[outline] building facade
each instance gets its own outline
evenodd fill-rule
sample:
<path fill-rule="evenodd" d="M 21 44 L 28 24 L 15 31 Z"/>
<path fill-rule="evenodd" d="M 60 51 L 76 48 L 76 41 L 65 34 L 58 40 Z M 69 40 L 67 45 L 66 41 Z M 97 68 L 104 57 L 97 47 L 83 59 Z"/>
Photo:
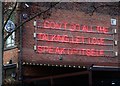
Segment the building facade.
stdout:
<path fill-rule="evenodd" d="M 72 2 L 52 3 L 44 2 L 38 3 L 21 3 L 20 22 L 23 22 L 30 18 L 36 14 L 41 13 L 33 19 L 29 21 L 21 27 L 20 32 L 20 38 L 19 59 L 18 66 L 19 64 L 19 79 L 26 83 L 28 83 L 33 86 L 33 83 L 35 86 L 39 85 L 52 86 L 69 85 L 82 84 L 86 86 L 90 86 L 103 83 L 108 81 L 104 81 L 110 76 L 106 76 L 107 72 L 111 75 L 115 75 L 110 78 L 119 78 L 120 76 L 118 73 L 119 65 L 119 13 L 118 9 L 119 3 L 115 2 L 115 3 L 97 3 L 78 2 L 80 3 Z M 99 74 L 105 75 L 102 78 Z M 111 85 L 112 82 L 108 80 Z M 69 82 L 72 80 L 74 82 Z M 82 82 L 86 81 L 86 83 Z"/>

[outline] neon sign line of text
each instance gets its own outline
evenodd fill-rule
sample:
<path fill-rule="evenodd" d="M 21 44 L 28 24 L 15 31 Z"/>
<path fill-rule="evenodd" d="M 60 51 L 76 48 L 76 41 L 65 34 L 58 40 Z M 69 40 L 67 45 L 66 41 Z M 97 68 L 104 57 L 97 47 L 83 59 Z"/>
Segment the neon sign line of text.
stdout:
<path fill-rule="evenodd" d="M 66 35 L 60 35 L 48 34 L 42 33 L 38 33 L 37 36 L 37 40 L 44 40 L 48 41 L 59 42 L 72 43 L 80 43 L 87 44 L 100 45 L 105 45 L 104 42 L 104 38 L 101 38 L 97 39 L 96 37 L 90 38 L 86 38 L 83 36 L 69 37 Z"/>
<path fill-rule="evenodd" d="M 68 48 L 62 48 L 56 47 L 42 46 L 37 46 L 37 52 L 40 53 L 44 53 L 57 54 L 61 54 L 74 55 L 79 55 L 92 56 L 106 56 L 104 54 L 104 50 L 100 50 L 90 49 L 82 49 Z"/>
<path fill-rule="evenodd" d="M 43 25 L 43 28 L 48 28 L 62 30 L 60 29 L 66 30 L 73 31 L 77 31 L 81 32 L 79 31 L 84 32 L 97 33 L 101 33 L 99 34 L 103 33 L 101 34 L 107 34 L 111 32 L 108 32 L 108 27 L 104 27 L 98 26 L 95 27 L 95 31 L 92 26 L 83 25 L 72 23 L 70 24 L 66 22 L 61 22 L 59 23 L 52 21 L 45 20 L 42 25 Z"/>

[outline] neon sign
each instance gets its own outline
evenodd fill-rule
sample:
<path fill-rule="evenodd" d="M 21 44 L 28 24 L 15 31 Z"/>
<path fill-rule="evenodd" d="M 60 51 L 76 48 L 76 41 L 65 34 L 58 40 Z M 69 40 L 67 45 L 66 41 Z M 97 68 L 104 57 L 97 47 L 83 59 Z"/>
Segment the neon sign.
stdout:
<path fill-rule="evenodd" d="M 44 46 L 37 46 L 37 52 L 40 53 L 45 53 L 58 54 L 62 54 L 75 55 L 80 55 L 93 56 L 104 56 L 104 51 L 102 50 L 88 49 L 79 49 L 65 48 L 54 47 Z"/>
<path fill-rule="evenodd" d="M 37 27 L 38 29 L 40 25 L 42 28 L 38 30 L 35 31 L 36 35 L 35 38 L 37 43 L 36 44 L 36 52 L 40 53 L 41 54 L 47 54 L 45 53 L 52 54 L 58 54 L 63 55 L 61 54 L 72 55 L 91 56 L 98 57 L 105 56 L 109 56 L 105 54 L 105 52 L 106 50 L 100 48 L 101 46 L 105 46 L 106 45 L 111 46 L 111 44 L 108 44 L 106 41 L 107 38 L 104 38 L 104 36 L 102 36 L 98 37 L 97 34 L 101 34 L 105 35 L 111 32 L 109 30 L 107 27 L 95 26 L 94 27 L 92 26 L 82 25 L 73 23 L 61 22 L 57 23 L 59 22 L 57 22 L 46 20 L 41 23 L 42 22 L 37 22 L 36 28 Z M 65 47 L 61 47 L 59 46 L 55 47 L 54 45 L 42 45 L 38 43 L 41 43 L 37 41 L 50 42 L 54 42 L 52 43 L 59 42 L 62 44 L 66 43 L 66 45 Z M 77 48 L 71 47 L 73 48 L 69 48 L 67 47 L 66 49 L 67 44 L 68 42 L 72 47 L 72 44 L 77 44 L 78 47 Z M 96 36 L 88 37 L 85 36 L 86 33 L 93 34 L 94 32 Z M 85 44 L 81 46 L 85 46 L 88 45 L 92 47 L 88 48 L 90 47 L 86 48 L 80 48 L 81 44 Z M 47 33 L 49 32 L 46 32 L 51 30 L 55 30 L 59 33 L 53 32 L 51 33 L 53 34 Z M 79 35 L 79 36 L 76 34 L 74 32 L 80 33 L 78 32 L 83 32 L 85 33 L 84 35 L 80 34 Z M 63 32 L 64 34 L 65 35 L 61 35 L 60 36 L 59 31 L 62 30 L 61 32 Z M 69 33 L 64 33 L 65 31 L 70 31 L 70 33 L 72 34 L 70 37 Z M 99 48 L 97 49 L 93 47 L 97 45 L 100 45 L 96 47 Z M 105 37 L 106 37 L 110 36 L 108 35 L 106 36 Z M 45 31 L 46 29 L 47 31 Z M 111 33 L 110 35 L 112 35 Z M 112 41 L 114 40 L 110 40 Z M 109 42 L 111 43 L 113 42 Z"/>
<path fill-rule="evenodd" d="M 43 23 L 43 27 L 45 28 L 58 29 L 68 30 L 73 31 L 77 31 L 88 32 L 92 32 L 101 33 L 105 34 L 108 33 L 108 28 L 106 27 L 97 26 L 95 27 L 84 25 L 76 24 L 72 23 L 70 24 L 66 22 L 61 22 L 59 23 L 51 21 L 45 20 Z"/>
<path fill-rule="evenodd" d="M 104 38 L 101 38 L 97 39 L 96 37 L 90 38 L 91 37 L 87 38 L 86 38 L 83 36 L 70 37 L 66 35 L 60 35 L 50 34 L 42 33 L 38 33 L 37 35 L 37 39 L 40 40 L 44 40 L 48 41 L 59 42 L 72 43 L 81 43 L 85 44 L 83 43 L 88 44 L 100 45 L 104 45 Z"/>

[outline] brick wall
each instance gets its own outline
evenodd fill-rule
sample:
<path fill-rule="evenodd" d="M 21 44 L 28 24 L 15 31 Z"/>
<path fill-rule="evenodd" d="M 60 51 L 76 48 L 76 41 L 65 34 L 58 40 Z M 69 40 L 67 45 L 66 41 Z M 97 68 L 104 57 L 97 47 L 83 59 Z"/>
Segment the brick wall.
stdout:
<path fill-rule="evenodd" d="M 3 61 L 4 64 L 8 64 L 11 59 L 13 63 L 17 63 L 18 61 L 18 49 L 16 48 L 14 49 L 4 51 L 4 55 L 3 58 L 4 56 Z"/>
<path fill-rule="evenodd" d="M 62 65 L 60 64 L 71 65 L 89 65 L 93 64 L 98 65 L 118 65 L 118 57 L 110 56 L 112 57 L 106 56 L 99 56 L 97 57 L 76 55 L 69 55 L 63 54 L 65 55 L 55 54 L 51 54 L 47 53 L 43 54 L 39 54 L 36 52 L 35 52 L 33 48 L 36 42 L 35 43 L 35 39 L 33 35 L 35 31 L 35 27 L 33 25 L 34 20 L 38 20 L 43 21 L 43 19 L 42 17 L 38 17 L 36 18 L 24 25 L 23 30 L 23 43 L 22 48 L 23 46 L 22 55 L 23 53 L 22 59 L 23 57 L 23 62 L 33 63 L 40 64 L 40 63 L 47 64 L 55 64 Z M 98 13 L 94 12 L 92 16 L 91 16 L 85 12 L 84 12 L 81 10 L 74 10 L 76 7 L 72 6 L 74 9 L 70 10 L 69 8 L 69 10 L 63 7 L 61 10 L 58 6 L 58 8 L 51 10 L 51 15 L 45 20 L 48 20 L 56 22 L 63 22 L 74 23 L 82 25 L 95 26 L 109 27 L 110 30 L 115 28 L 118 29 L 118 24 L 115 26 L 111 26 L 110 21 L 111 23 L 111 18 L 115 18 L 118 22 L 118 17 L 114 15 L 110 16 L 108 11 L 108 14 L 106 11 L 105 14 L 103 9 L 103 13 Z M 114 46 L 108 46 L 84 45 L 74 44 L 61 43 L 53 42 L 37 41 L 37 44 L 43 46 L 50 46 L 59 47 L 72 48 L 76 48 L 80 47 L 84 48 L 88 48 L 92 49 L 93 48 L 98 49 L 113 50 L 117 51 L 118 47 L 117 49 L 118 46 L 115 46 L 114 50 L 113 47 Z M 97 35 L 99 34 L 93 34 L 85 33 L 87 34 L 77 32 L 63 31 L 58 30 L 50 29 L 37 28 L 36 32 L 39 33 L 56 34 L 61 35 L 76 36 L 80 36 L 81 34 L 86 37 L 108 37 L 108 36 L 104 35 L 106 34 Z M 114 37 L 115 37 L 116 40 L 118 40 L 118 36 L 117 33 Z M 114 36 L 110 36 L 109 37 L 110 38 Z M 112 53 L 107 53 L 108 55 Z M 114 43 L 112 42 L 107 42 L 110 43 Z M 59 59 L 62 57 L 62 60 Z M 64 4 L 63 5 L 64 7 Z"/>

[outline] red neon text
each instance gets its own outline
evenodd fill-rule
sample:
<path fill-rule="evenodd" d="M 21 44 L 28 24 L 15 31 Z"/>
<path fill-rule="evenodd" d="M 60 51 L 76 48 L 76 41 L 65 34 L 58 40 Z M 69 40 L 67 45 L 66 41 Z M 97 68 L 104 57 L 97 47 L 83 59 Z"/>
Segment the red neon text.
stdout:
<path fill-rule="evenodd" d="M 108 33 L 108 28 L 106 27 L 97 26 L 95 27 L 84 25 L 76 24 L 72 23 L 70 24 L 66 22 L 58 22 L 60 23 L 57 22 L 45 20 L 43 23 L 43 28 L 57 29 L 61 29 L 65 30 L 76 31 L 89 32 L 103 33 L 106 34 L 104 33 Z"/>
<path fill-rule="evenodd" d="M 104 38 L 99 38 L 99 39 L 94 37 L 92 38 L 86 38 L 83 36 L 70 37 L 66 35 L 62 35 L 48 34 L 42 33 L 38 33 L 37 36 L 38 41 L 39 40 L 43 40 L 56 42 L 60 42 L 73 43 L 84 43 L 98 45 L 104 45 Z"/>
<path fill-rule="evenodd" d="M 104 27 L 97 26 L 96 28 L 99 33 L 108 33 L 108 28 Z"/>
<path fill-rule="evenodd" d="M 104 56 L 104 51 L 102 50 L 88 49 L 81 49 L 67 48 L 62 48 L 56 47 L 42 46 L 37 46 L 37 52 L 40 53 L 44 53 L 57 54 L 62 54 L 75 55 L 80 55 L 93 56 Z"/>

